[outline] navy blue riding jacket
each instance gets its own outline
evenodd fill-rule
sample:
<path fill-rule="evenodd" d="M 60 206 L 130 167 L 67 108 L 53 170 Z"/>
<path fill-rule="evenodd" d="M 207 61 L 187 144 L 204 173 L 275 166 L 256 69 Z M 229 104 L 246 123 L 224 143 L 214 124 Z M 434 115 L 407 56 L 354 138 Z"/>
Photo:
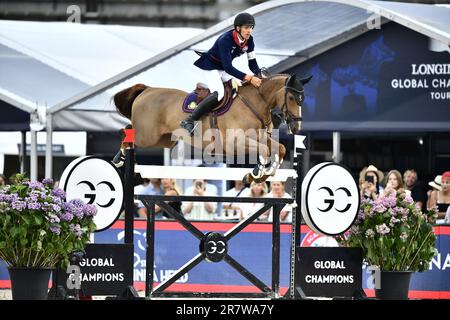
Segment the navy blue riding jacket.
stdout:
<path fill-rule="evenodd" d="M 241 45 L 236 31 L 230 30 L 221 35 L 216 41 L 211 49 L 204 53 L 199 59 L 194 62 L 194 65 L 204 70 L 223 70 L 229 74 L 243 81 L 246 74 L 235 68 L 232 64 L 233 59 L 240 56 L 245 53 L 248 53 L 249 67 L 254 74 L 258 74 L 260 70 L 254 54 L 254 42 L 252 36 Z"/>

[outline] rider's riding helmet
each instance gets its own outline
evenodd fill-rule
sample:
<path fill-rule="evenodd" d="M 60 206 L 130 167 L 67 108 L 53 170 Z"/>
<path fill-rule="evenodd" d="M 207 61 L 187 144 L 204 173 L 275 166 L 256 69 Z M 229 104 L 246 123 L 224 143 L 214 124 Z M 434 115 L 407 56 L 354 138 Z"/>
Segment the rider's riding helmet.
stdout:
<path fill-rule="evenodd" d="M 234 26 L 235 30 L 239 25 L 239 27 L 245 25 L 252 25 L 254 28 L 255 24 L 255 20 L 253 15 L 244 12 L 237 15 L 234 21 Z"/>

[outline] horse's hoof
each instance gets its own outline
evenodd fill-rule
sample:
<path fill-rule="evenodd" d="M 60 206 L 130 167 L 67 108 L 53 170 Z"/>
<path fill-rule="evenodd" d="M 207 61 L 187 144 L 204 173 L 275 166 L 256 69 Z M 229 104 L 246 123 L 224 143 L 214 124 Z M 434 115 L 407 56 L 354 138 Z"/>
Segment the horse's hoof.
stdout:
<path fill-rule="evenodd" d="M 117 168 L 119 168 L 123 166 L 125 159 L 125 155 L 123 154 L 121 150 L 120 149 L 114 157 L 112 161 L 113 165 Z"/>
<path fill-rule="evenodd" d="M 246 174 L 242 180 L 243 183 L 245 184 L 249 184 L 254 181 L 254 180 L 251 174 L 247 173 L 249 174 Z"/>
<path fill-rule="evenodd" d="M 264 157 L 260 155 L 259 158 L 259 164 L 263 165 L 263 166 L 267 164 L 268 164 L 269 160 L 264 158 Z"/>

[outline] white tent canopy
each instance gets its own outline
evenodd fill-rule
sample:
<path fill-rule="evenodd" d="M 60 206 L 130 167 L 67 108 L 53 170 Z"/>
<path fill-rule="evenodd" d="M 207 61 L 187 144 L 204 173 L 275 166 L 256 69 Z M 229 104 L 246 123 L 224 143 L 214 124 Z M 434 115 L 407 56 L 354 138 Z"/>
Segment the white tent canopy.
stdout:
<path fill-rule="evenodd" d="M 39 105 L 50 107 L 146 60 L 203 31 L 199 29 L 185 28 L 155 28 L 99 25 L 54 22 L 2 21 L 0 27 L 0 97 L 8 103 L 28 112 L 32 112 Z M 73 117 L 62 112 L 57 114 L 54 120 L 54 130 L 98 130 L 103 131 L 116 130 L 127 121 L 118 115 L 110 104 L 111 93 L 106 92 L 79 106 L 94 113 L 81 113 Z M 111 114 L 104 113 L 111 110 Z"/>

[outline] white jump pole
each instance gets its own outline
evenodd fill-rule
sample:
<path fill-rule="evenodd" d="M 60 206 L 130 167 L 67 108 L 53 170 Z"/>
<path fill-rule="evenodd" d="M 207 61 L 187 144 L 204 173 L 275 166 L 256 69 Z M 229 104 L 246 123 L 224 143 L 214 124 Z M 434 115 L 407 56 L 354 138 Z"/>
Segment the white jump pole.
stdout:
<path fill-rule="evenodd" d="M 175 179 L 194 179 L 217 180 L 242 180 L 245 175 L 251 172 L 252 168 L 225 168 L 203 167 L 177 166 L 171 166 L 169 167 L 165 166 L 143 165 L 135 165 L 135 172 L 140 174 L 142 178 L 155 178 L 162 179 L 166 178 Z M 278 169 L 275 175 L 267 179 L 267 181 L 285 181 L 290 177 L 297 178 L 297 172 L 293 169 Z"/>

